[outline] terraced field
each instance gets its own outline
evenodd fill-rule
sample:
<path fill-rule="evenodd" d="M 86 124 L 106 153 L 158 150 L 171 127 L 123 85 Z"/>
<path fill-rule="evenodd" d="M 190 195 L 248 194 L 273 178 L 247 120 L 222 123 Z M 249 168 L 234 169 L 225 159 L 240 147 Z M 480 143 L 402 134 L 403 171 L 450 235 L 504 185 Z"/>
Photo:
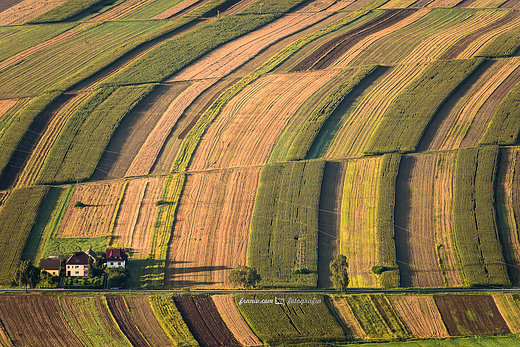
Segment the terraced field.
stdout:
<path fill-rule="evenodd" d="M 260 288 L 331 288 L 330 261 L 340 253 L 348 258 L 349 288 L 487 287 L 520 287 L 520 14 L 518 0 L 3 0 L 0 5 L 0 285 L 10 286 L 14 270 L 23 259 L 38 264 L 41 258 L 91 248 L 100 253 L 108 246 L 128 248 L 130 288 L 232 288 L 227 275 L 240 264 L 255 267 L 261 276 Z M 340 344 L 366 340 L 382 341 L 519 333 L 519 295 L 436 296 L 319 296 L 320 303 L 308 306 L 305 294 L 296 305 L 261 305 L 254 300 L 270 300 L 267 294 L 237 296 L 200 297 L 140 296 L 40 296 L 41 301 L 57 309 L 56 317 L 40 316 L 37 321 L 42 327 L 57 318 L 66 322 L 64 330 L 45 338 L 49 345 L 124 345 L 169 346 Z M 14 295 L 12 304 L 0 296 L 0 346 L 38 345 L 35 329 L 17 333 L 28 311 L 13 320 L 4 313 L 24 303 Z M 38 300 L 23 296 L 29 304 L 45 312 Z M 83 327 L 80 320 L 97 320 Z M 463 344 L 477 341 L 453 338 Z M 329 324 L 327 332 L 317 322 Z"/>

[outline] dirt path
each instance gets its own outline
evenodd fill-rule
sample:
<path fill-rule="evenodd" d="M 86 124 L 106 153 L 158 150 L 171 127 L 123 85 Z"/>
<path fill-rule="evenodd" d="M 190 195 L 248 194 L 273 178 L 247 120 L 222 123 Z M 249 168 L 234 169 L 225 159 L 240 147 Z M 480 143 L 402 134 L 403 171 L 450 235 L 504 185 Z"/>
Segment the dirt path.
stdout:
<path fill-rule="evenodd" d="M 332 287 L 331 276 L 329 265 L 337 254 L 340 246 L 340 241 L 341 205 L 343 193 L 343 187 L 345 174 L 347 167 L 347 162 L 326 162 L 322 183 L 320 199 L 318 223 L 319 232 L 318 235 L 318 288 L 328 288 Z"/>

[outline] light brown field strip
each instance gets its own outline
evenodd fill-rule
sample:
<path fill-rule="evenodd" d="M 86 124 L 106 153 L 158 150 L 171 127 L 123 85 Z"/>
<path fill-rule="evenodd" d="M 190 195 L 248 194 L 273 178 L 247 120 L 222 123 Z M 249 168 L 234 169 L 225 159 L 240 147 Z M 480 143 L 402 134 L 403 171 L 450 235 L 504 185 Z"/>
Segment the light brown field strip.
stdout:
<path fill-rule="evenodd" d="M 234 296 L 232 294 L 228 295 L 214 295 L 212 298 L 221 317 L 229 329 L 240 343 L 245 346 L 263 346 L 262 342 L 251 329 L 241 314 L 236 305 L 234 300 Z"/>
<path fill-rule="evenodd" d="M 152 2 L 156 0 L 126 0 L 118 5 L 88 20 L 91 21 L 101 21 L 114 20 L 122 18 Z"/>
<path fill-rule="evenodd" d="M 181 13 L 190 8 L 195 7 L 195 5 L 200 5 L 210 0 L 185 0 L 169 9 L 154 17 L 152 19 L 158 20 L 167 19 L 172 19 L 172 17 L 176 16 Z"/>
<path fill-rule="evenodd" d="M 0 100 L 0 118 L 12 107 L 21 99 L 7 99 L 5 100 Z"/>
<path fill-rule="evenodd" d="M 316 72 L 280 75 L 275 74 L 265 76 L 248 86 L 228 103 L 203 137 L 200 144 L 195 153 L 190 168 L 192 170 L 250 166 L 266 163 L 277 139 L 298 109 L 302 105 L 315 93 L 335 76 L 339 71 Z"/>
<path fill-rule="evenodd" d="M 58 6 L 66 2 L 68 0 L 23 0 L 0 13 L 0 26 L 15 25 L 21 25 Z"/>
<path fill-rule="evenodd" d="M 228 276 L 230 271 L 240 264 L 245 265 L 251 218 L 261 168 L 222 170 L 200 173 L 188 174 L 183 194 L 180 200 L 168 251 L 165 281 L 167 288 L 196 285 L 198 287 L 229 287 Z"/>

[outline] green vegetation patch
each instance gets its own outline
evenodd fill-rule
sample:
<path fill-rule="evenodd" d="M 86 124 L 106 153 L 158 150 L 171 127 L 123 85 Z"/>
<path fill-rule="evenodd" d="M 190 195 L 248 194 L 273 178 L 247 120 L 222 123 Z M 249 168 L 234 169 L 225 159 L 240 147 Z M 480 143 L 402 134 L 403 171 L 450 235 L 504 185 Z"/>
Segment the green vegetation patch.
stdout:
<path fill-rule="evenodd" d="M 360 295 L 349 295 L 345 296 L 345 299 L 352 310 L 353 314 L 360 324 L 363 330 L 368 336 L 369 338 L 380 339 L 390 339 L 394 337 L 387 323 L 383 318 L 374 304 L 370 296 L 365 294 Z"/>
<path fill-rule="evenodd" d="M 139 9 L 124 17 L 124 20 L 139 20 L 148 19 L 152 18 L 177 5 L 184 0 L 156 0 L 144 6 L 143 8 Z"/>
<path fill-rule="evenodd" d="M 93 94 L 68 120 L 55 143 L 51 149 L 37 178 L 37 183 L 56 182 L 65 182 L 82 181 L 90 178 L 113 134 L 121 121 L 137 104 L 141 100 L 153 90 L 154 85 L 142 85 L 138 86 L 125 86 L 115 89 L 102 89 Z"/>
<path fill-rule="evenodd" d="M 364 152 L 368 154 L 395 152 L 410 152 L 415 150 L 424 132 L 440 106 L 469 75 L 480 65 L 483 60 L 477 59 L 474 60 L 438 61 L 430 64 L 422 74 L 411 82 L 407 86 L 394 100 L 384 114 L 369 140 Z"/>
<path fill-rule="evenodd" d="M 281 343 L 293 343 L 309 341 L 339 341 L 347 339 L 342 329 L 332 315 L 324 301 L 324 296 L 316 294 L 247 294 L 234 294 L 235 302 L 241 313 L 257 336 L 266 343 L 273 345 Z"/>
<path fill-rule="evenodd" d="M 174 341 L 176 346 L 192 347 L 199 346 L 199 345 L 188 328 L 175 304 L 170 296 L 162 295 L 153 295 L 149 297 L 152 309 L 160 325 L 172 341 Z"/>
<path fill-rule="evenodd" d="M 26 242 L 36 221 L 41 204 L 49 190 L 49 187 L 40 186 L 40 187 L 21 188 L 15 190 L 11 193 L 0 211 L 0 284 L 10 284 L 15 270 L 19 265 Z"/>
<path fill-rule="evenodd" d="M 320 160 L 311 161 L 293 162 L 280 164 L 267 164 L 262 170 L 253 213 L 248 248 L 248 265 L 257 269 L 262 278 L 260 285 L 267 287 L 317 287 L 318 213 L 322 180 L 325 162 Z M 305 274 L 295 270 L 305 268 Z"/>
<path fill-rule="evenodd" d="M 63 21 L 71 18 L 81 13 L 94 6 L 104 2 L 114 2 L 111 0 L 70 0 L 47 12 L 28 22 L 30 24 L 44 23 L 57 22 Z"/>
<path fill-rule="evenodd" d="M 495 180 L 498 156 L 498 147 L 491 146 L 487 147 L 459 149 L 456 164 L 453 211 L 454 223 L 453 238 L 461 264 L 466 284 L 471 286 L 478 285 L 490 285 L 509 286 L 510 283 L 496 226 L 494 199 Z"/>
<path fill-rule="evenodd" d="M 514 87 L 500 103 L 491 120 L 486 131 L 479 143 L 484 144 L 513 145 L 517 143 L 520 131 L 520 114 L 518 111 L 520 108 L 520 83 Z"/>
<path fill-rule="evenodd" d="M 375 307 L 389 328 L 389 331 L 397 338 L 402 339 L 411 337 L 411 334 L 408 332 L 403 323 L 385 295 L 381 294 L 374 295 L 369 295 Z"/>
<path fill-rule="evenodd" d="M 503 33 L 490 42 L 481 49 L 476 56 L 488 57 L 492 58 L 512 56 L 520 49 L 520 27 L 516 27 Z"/>
<path fill-rule="evenodd" d="M 393 153 L 383 155 L 381 166 L 378 193 L 378 201 L 376 214 L 377 216 L 377 257 L 380 267 L 380 284 L 382 288 L 393 288 L 400 286 L 400 280 L 399 269 L 396 262 L 396 255 L 395 232 L 394 228 L 395 222 L 394 218 L 396 177 L 397 178 L 401 158 L 400 154 Z"/>
<path fill-rule="evenodd" d="M 480 337 L 460 338 L 438 339 L 421 340 L 415 341 L 402 342 L 376 343 L 350 345 L 346 345 L 343 347 L 352 346 L 375 347 L 503 347 L 507 346 L 512 347 L 516 347 L 520 346 L 520 340 L 515 336 L 495 336 L 491 337 Z"/>

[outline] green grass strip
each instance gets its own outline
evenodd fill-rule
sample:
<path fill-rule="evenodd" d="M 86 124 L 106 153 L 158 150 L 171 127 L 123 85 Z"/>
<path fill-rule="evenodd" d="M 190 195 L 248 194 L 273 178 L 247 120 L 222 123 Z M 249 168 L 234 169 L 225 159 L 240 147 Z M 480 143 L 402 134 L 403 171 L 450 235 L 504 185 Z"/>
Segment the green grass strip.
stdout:
<path fill-rule="evenodd" d="M 421 75 L 410 82 L 407 86 L 394 100 L 384 114 L 383 117 L 374 131 L 364 151 L 367 154 L 379 154 L 391 152 L 410 152 L 415 150 L 424 132 L 435 114 L 444 101 L 453 93 L 460 84 L 464 82 L 475 69 L 483 62 L 482 58 L 472 60 L 440 61 L 431 63 Z"/>
<path fill-rule="evenodd" d="M 375 306 L 370 296 L 366 294 L 360 295 L 347 295 L 345 298 L 353 313 L 368 337 L 376 339 L 391 339 L 393 337 L 387 324 Z"/>
<path fill-rule="evenodd" d="M 164 295 L 151 295 L 149 298 L 152 309 L 160 325 L 172 341 L 174 341 L 176 346 L 189 347 L 195 347 L 199 345 L 191 333 L 171 297 Z"/>
<path fill-rule="evenodd" d="M 49 187 L 43 186 L 38 187 L 22 188 L 14 190 L 9 196 L 0 211 L 0 283 L 5 285 L 10 284 L 13 275 L 20 262 L 27 240 L 36 221 L 41 204 L 49 190 Z"/>
<path fill-rule="evenodd" d="M 377 258 L 383 271 L 379 278 L 380 284 L 382 288 L 394 288 L 400 286 L 400 278 L 399 269 L 396 262 L 396 255 L 395 232 L 394 226 L 395 222 L 394 218 L 395 198 L 396 192 L 395 187 L 401 158 L 400 154 L 384 154 L 381 163 L 380 177 L 378 191 L 378 199 L 376 215 L 377 215 Z"/>
<path fill-rule="evenodd" d="M 113 134 L 121 121 L 137 104 L 141 100 L 153 90 L 154 85 L 142 85 L 138 86 L 123 86 L 113 91 L 109 90 L 101 90 L 97 92 L 82 105 L 69 119 L 45 161 L 42 169 L 37 178 L 37 183 L 82 181 L 88 179 L 93 173 L 101 157 Z"/>
<path fill-rule="evenodd" d="M 235 294 L 234 299 L 239 310 L 256 335 L 266 343 L 270 345 L 310 342 L 342 341 L 347 339 L 343 331 L 329 310 L 323 295 L 315 294 L 249 294 Z"/>
<path fill-rule="evenodd" d="M 494 203 L 494 192 L 498 155 L 498 147 L 487 147 L 459 149 L 457 157 L 455 180 L 453 208 L 454 226 L 453 237 L 461 264 L 466 284 L 472 286 L 509 286 L 510 283 L 496 227 L 496 215 Z"/>
<path fill-rule="evenodd" d="M 401 339 L 410 338 L 411 334 L 407 330 L 394 309 L 385 295 L 381 294 L 377 294 L 375 295 L 370 295 L 371 300 L 381 316 L 386 323 L 394 337 Z"/>
<path fill-rule="evenodd" d="M 30 24 L 35 24 L 55 22 L 59 22 L 64 21 L 77 15 L 85 11 L 90 8 L 103 2 L 107 2 L 107 0 L 70 0 L 47 12 L 28 22 Z"/>
<path fill-rule="evenodd" d="M 318 211 L 324 166 L 325 162 L 321 160 L 271 164 L 266 165 L 262 170 L 252 217 L 248 248 L 248 265 L 256 268 L 263 279 L 260 284 L 264 287 L 316 287 L 317 283 Z M 306 268 L 309 274 L 296 273 L 295 269 Z"/>
<path fill-rule="evenodd" d="M 477 336 L 475 337 L 462 338 L 452 337 L 445 339 L 430 339 L 402 342 L 404 341 L 394 342 L 390 342 L 382 344 L 381 343 L 355 344 L 342 345 L 342 347 L 351 347 L 355 346 L 370 347 L 502 347 L 506 346 L 511 347 L 520 347 L 520 341 L 517 336 L 495 336 L 491 337 Z"/>
<path fill-rule="evenodd" d="M 356 73 L 352 77 L 348 78 L 338 86 L 330 93 L 326 97 L 312 113 L 296 136 L 289 149 L 286 160 L 291 161 L 305 159 L 306 156 L 323 125 L 326 121 L 354 89 L 360 83 L 378 67 L 376 66 L 366 66 L 357 69 Z"/>
<path fill-rule="evenodd" d="M 18 112 L 7 129 L 4 130 L 0 138 L 0 148 L 3 148 L 0 152 L 0 175 L 2 174 L 9 162 L 12 156 L 22 140 L 23 136 L 27 133 L 31 126 L 44 111 L 61 93 L 46 93 L 31 100 L 23 109 Z"/>
<path fill-rule="evenodd" d="M 476 55 L 477 56 L 493 58 L 513 56 L 520 48 L 520 27 L 507 31 L 498 36 L 492 41 L 483 47 Z"/>
<path fill-rule="evenodd" d="M 520 130 L 520 114 L 518 111 L 520 108 L 520 83 L 514 87 L 500 103 L 489 124 L 487 129 L 479 143 L 480 144 L 514 145 L 518 142 Z"/>

